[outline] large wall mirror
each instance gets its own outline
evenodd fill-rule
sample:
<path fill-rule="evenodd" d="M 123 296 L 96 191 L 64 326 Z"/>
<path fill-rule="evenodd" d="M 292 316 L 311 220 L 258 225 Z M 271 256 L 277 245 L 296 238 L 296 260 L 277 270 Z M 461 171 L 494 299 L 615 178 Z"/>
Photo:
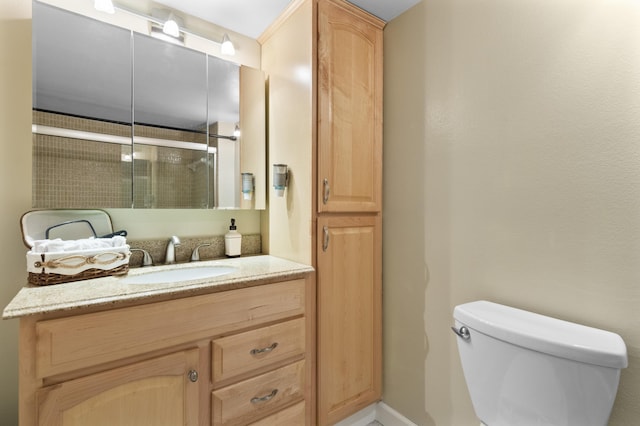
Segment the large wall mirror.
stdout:
<path fill-rule="evenodd" d="M 33 5 L 33 205 L 37 208 L 243 208 L 264 209 L 266 204 L 265 83 L 263 72 L 35 1 Z"/>

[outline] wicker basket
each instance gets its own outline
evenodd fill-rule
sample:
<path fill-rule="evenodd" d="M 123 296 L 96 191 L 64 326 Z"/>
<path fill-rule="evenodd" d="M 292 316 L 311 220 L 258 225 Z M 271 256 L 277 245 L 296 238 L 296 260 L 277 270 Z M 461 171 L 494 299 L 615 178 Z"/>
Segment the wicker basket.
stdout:
<path fill-rule="evenodd" d="M 128 244 L 117 248 L 85 250 L 66 252 L 58 252 L 36 253 L 31 251 L 27 252 L 27 260 L 28 280 L 29 284 L 41 286 L 102 277 L 127 274 L 129 269 L 130 250 Z"/>
<path fill-rule="evenodd" d="M 21 228 L 25 245 L 31 250 L 26 255 L 28 278 L 28 284 L 41 286 L 110 276 L 127 274 L 129 269 L 130 248 L 126 244 L 118 247 L 86 249 L 81 250 L 58 252 L 46 252 L 42 253 L 33 251 L 36 240 L 60 239 L 66 241 L 90 238 L 97 238 L 99 234 L 106 238 L 114 235 L 110 216 L 105 211 L 96 210 L 57 209 L 55 210 L 35 210 L 27 212 L 21 217 Z M 119 231 L 117 235 L 126 236 L 126 231 Z"/>

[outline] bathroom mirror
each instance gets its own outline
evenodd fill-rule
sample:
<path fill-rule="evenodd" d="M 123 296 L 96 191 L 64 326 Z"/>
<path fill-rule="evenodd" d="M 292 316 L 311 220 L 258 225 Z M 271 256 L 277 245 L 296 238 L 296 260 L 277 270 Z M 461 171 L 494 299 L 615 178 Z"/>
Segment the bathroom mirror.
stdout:
<path fill-rule="evenodd" d="M 264 73 L 193 50 L 34 1 L 33 6 L 33 205 L 37 208 L 265 208 L 266 187 L 264 174 L 265 154 L 265 91 Z M 248 171 L 254 176 L 255 187 L 250 200 L 242 199 L 241 173 Z"/>
<path fill-rule="evenodd" d="M 134 120 L 133 137 L 133 208 L 205 208 L 211 205 L 208 195 L 208 176 L 215 171 L 209 167 L 195 167 L 207 160 L 207 63 L 205 54 L 191 50 L 143 35 L 134 33 L 133 38 L 134 53 L 133 58 L 133 114 Z"/>

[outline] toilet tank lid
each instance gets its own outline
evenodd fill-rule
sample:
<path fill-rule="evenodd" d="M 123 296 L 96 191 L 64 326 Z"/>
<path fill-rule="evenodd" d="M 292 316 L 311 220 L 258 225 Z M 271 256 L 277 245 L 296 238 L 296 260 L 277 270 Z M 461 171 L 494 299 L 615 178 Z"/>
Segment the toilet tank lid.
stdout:
<path fill-rule="evenodd" d="M 568 359 L 601 366 L 615 368 L 626 368 L 628 364 L 626 346 L 622 338 L 618 334 L 566 321 L 487 301 L 476 301 L 456 306 L 454 310 L 454 318 L 468 328 L 482 333 L 503 341 L 533 350 Z"/>

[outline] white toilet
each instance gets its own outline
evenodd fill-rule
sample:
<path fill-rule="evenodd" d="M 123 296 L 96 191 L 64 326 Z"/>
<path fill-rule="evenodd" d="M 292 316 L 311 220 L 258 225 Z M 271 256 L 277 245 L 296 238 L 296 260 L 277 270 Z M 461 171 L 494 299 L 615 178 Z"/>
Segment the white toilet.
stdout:
<path fill-rule="evenodd" d="M 491 426 L 603 426 L 607 424 L 617 391 L 621 369 L 627 367 L 628 363 L 625 343 L 618 334 L 560 320 L 486 301 L 477 301 L 456 306 L 454 311 L 455 327 L 451 327 L 457 335 L 458 348 L 466 382 L 476 414 L 484 425 Z"/>

